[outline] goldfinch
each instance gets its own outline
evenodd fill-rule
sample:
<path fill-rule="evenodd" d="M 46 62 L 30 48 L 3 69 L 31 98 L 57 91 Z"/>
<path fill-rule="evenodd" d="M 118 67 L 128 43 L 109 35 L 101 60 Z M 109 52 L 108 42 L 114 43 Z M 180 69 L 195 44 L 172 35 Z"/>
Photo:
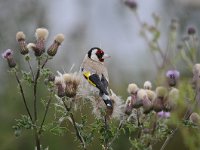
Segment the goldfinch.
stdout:
<path fill-rule="evenodd" d="M 112 108 L 112 102 L 109 96 L 108 90 L 108 86 L 109 82 L 108 73 L 107 69 L 104 64 L 104 59 L 109 58 L 110 56 L 106 54 L 105 54 L 103 50 L 97 47 L 94 47 L 90 49 L 86 55 L 81 66 L 81 70 L 86 80 L 93 86 L 99 89 L 99 95 L 101 96 L 105 103 L 108 108 Z"/>

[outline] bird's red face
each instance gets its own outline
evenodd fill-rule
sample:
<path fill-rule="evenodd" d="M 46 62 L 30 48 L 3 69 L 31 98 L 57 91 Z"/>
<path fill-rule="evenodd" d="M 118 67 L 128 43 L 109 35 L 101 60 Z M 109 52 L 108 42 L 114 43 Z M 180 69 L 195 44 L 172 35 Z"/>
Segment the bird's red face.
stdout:
<path fill-rule="evenodd" d="M 88 57 L 93 60 L 101 62 L 104 62 L 104 59 L 111 57 L 110 56 L 106 54 L 105 54 L 103 50 L 97 47 L 95 47 L 91 48 L 88 52 Z"/>
<path fill-rule="evenodd" d="M 97 50 L 95 54 L 96 54 L 100 62 L 104 62 L 104 57 L 103 59 L 104 51 L 102 50 Z"/>

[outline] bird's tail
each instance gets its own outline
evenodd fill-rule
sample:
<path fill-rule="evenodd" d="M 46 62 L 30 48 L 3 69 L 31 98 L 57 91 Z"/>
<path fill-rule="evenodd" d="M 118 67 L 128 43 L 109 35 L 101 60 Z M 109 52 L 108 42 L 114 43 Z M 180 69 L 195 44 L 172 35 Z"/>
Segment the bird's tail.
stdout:
<path fill-rule="evenodd" d="M 113 108 L 112 102 L 109 96 L 105 94 L 104 95 L 103 93 L 102 98 L 104 101 L 104 102 L 108 108 Z"/>

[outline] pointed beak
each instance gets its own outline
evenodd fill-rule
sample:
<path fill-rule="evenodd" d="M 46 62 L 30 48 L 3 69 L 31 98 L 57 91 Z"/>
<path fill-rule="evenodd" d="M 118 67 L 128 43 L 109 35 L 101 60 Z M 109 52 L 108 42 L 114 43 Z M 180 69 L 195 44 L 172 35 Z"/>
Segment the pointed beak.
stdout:
<path fill-rule="evenodd" d="M 104 54 L 102 58 L 103 59 L 110 58 L 111 56 L 107 54 Z"/>

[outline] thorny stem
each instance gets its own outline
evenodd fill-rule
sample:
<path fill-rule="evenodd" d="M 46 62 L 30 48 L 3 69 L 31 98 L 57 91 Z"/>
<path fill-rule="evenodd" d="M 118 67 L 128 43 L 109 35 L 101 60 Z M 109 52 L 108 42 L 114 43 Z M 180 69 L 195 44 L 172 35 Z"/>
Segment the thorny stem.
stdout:
<path fill-rule="evenodd" d="M 34 75 L 32 67 L 29 60 L 27 60 L 29 66 L 32 76 L 32 82 L 34 79 Z"/>
<path fill-rule="evenodd" d="M 25 105 L 25 107 L 32 122 L 34 123 L 30 112 L 28 107 L 26 101 L 23 89 L 20 81 L 18 75 L 17 77 L 17 73 L 15 71 L 15 76 L 17 80 L 18 84 L 20 88 L 21 96 L 22 94 L 23 101 Z M 37 150 L 40 150 L 40 143 L 39 136 L 38 135 L 36 126 L 34 126 L 34 131 L 36 144 Z"/>
<path fill-rule="evenodd" d="M 49 59 L 49 57 L 47 56 L 42 66 L 41 65 L 42 70 L 48 61 Z"/>
<path fill-rule="evenodd" d="M 39 135 L 43 132 L 42 131 L 43 125 L 45 121 L 47 113 L 49 109 L 50 104 L 52 99 L 52 93 L 49 98 L 48 102 L 46 106 L 45 111 L 42 122 L 40 126 L 39 133 L 38 131 Z"/>
<path fill-rule="evenodd" d="M 119 134 L 120 131 L 124 124 L 124 120 L 125 119 L 121 120 L 118 127 L 117 132 L 114 137 L 111 141 L 110 143 L 109 141 L 108 147 L 112 146 L 111 145 L 116 139 Z"/>
<path fill-rule="evenodd" d="M 23 101 L 27 112 L 32 122 L 33 122 L 32 116 L 29 109 L 27 104 L 26 101 L 24 93 L 21 82 L 19 79 L 19 78 L 16 72 L 15 71 L 15 76 L 18 84 L 20 88 L 20 92 L 22 96 Z"/>
<path fill-rule="evenodd" d="M 177 131 L 178 129 L 178 128 L 177 126 L 167 138 L 162 146 L 160 150 L 164 150 L 167 145 L 169 141 Z"/>
<path fill-rule="evenodd" d="M 33 105 L 34 109 L 34 120 L 35 128 L 34 126 L 35 138 L 37 150 L 40 150 L 40 142 L 39 135 L 37 129 L 37 122 L 36 124 L 37 120 L 37 85 L 38 79 L 40 75 L 40 58 L 38 58 L 38 67 L 36 75 L 34 81 L 34 85 L 33 89 L 34 99 Z"/>
<path fill-rule="evenodd" d="M 69 111 L 69 115 L 71 116 L 69 116 L 71 119 L 74 129 L 75 129 L 77 138 L 79 139 L 82 145 L 84 150 L 86 150 L 86 145 L 84 140 L 80 133 L 78 128 L 76 124 L 76 121 L 75 120 L 72 112 L 70 112 L 71 107 L 68 107 L 65 102 L 63 97 L 62 99 L 63 103 L 65 108 L 68 113 Z"/>
<path fill-rule="evenodd" d="M 34 81 L 34 120 L 36 124 L 37 118 L 37 86 L 38 80 L 40 73 L 40 57 L 38 60 L 38 67 L 36 75 Z"/>

